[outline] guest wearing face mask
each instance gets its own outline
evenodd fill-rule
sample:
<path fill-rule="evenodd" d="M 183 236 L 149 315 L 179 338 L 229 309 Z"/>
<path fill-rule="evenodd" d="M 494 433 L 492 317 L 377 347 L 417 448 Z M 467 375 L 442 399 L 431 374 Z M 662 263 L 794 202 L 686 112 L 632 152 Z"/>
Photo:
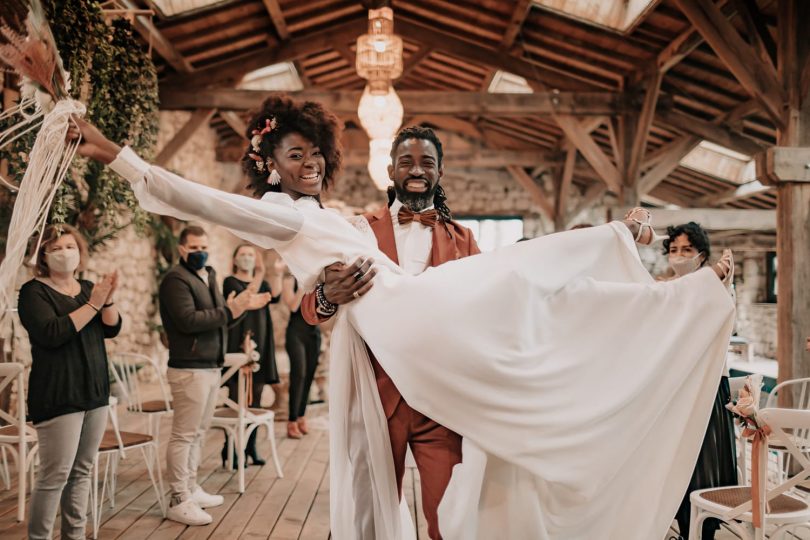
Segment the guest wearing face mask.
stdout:
<path fill-rule="evenodd" d="M 241 352 L 245 338 L 249 333 L 256 346 L 255 352 L 258 352 L 260 369 L 252 374 L 251 402 L 247 406 L 254 408 L 260 408 L 261 394 L 265 384 L 275 384 L 279 382 L 279 376 L 276 364 L 273 324 L 268 305 L 255 309 L 249 310 L 237 323 L 230 327 L 228 337 L 228 352 Z M 268 304 L 278 302 L 281 294 L 284 265 L 282 259 L 277 259 L 273 273 L 269 278 L 269 282 L 264 280 L 265 272 L 262 253 L 251 244 L 244 243 L 237 246 L 233 254 L 232 275 L 224 279 L 223 286 L 223 293 L 227 298 L 231 293 L 238 294 L 249 288 L 252 292 L 271 295 Z M 256 447 L 256 429 L 250 435 L 246 444 L 245 454 L 255 465 L 264 465 L 265 461 L 259 456 Z M 238 377 L 234 376 L 228 380 L 229 397 L 233 400 L 237 400 L 237 387 Z M 223 468 L 227 460 L 228 439 L 226 434 L 225 444 L 222 451 Z"/>
<path fill-rule="evenodd" d="M 269 293 L 256 294 L 247 288 L 238 295 L 231 291 L 226 301 L 218 286 L 214 269 L 206 264 L 208 257 L 208 236 L 203 228 L 189 225 L 180 233 L 178 249 L 181 261 L 166 273 L 159 287 L 160 315 L 169 341 L 169 366 L 167 374 L 173 401 L 172 429 L 167 449 L 167 473 L 172 499 L 166 516 L 170 519 L 188 525 L 207 525 L 213 517 L 202 509 L 221 505 L 224 501 L 222 496 L 205 492 L 196 482 L 203 438 L 209 426 L 216 405 L 221 369 L 227 347 L 228 327 L 238 320 L 246 311 L 261 308 L 269 302 Z"/>
<path fill-rule="evenodd" d="M 713 407 L 704 439 L 689 486 L 676 516 L 679 526 L 681 538 L 688 539 L 691 506 L 689 500 L 690 493 L 695 490 L 735 485 L 737 484 L 737 470 L 734 428 L 732 414 L 724 407 L 730 401 L 730 393 L 727 369 L 721 380 Z M 664 252 L 676 277 L 681 277 L 697 270 L 707 264 L 711 253 L 708 235 L 698 223 L 690 222 L 685 224 L 667 228 L 667 239 L 663 241 Z M 704 523 L 702 530 L 702 539 L 713 540 L 720 521 L 708 518 Z"/>
<path fill-rule="evenodd" d="M 31 497 L 28 534 L 31 539 L 51 539 L 57 511 L 61 506 L 61 537 L 72 539 L 85 538 L 87 505 L 91 484 L 91 468 L 106 427 L 109 396 L 109 379 L 104 339 L 116 336 L 121 329 L 121 319 L 112 299 L 119 280 L 116 272 L 103 277 L 97 284 L 76 277 L 86 266 L 88 253 L 86 241 L 76 229 L 67 225 L 46 227 L 36 258 L 35 279 L 24 284 L 19 293 L 19 317 L 30 338 L 32 359 L 28 396 L 28 412 L 37 432 L 40 464 Z"/>

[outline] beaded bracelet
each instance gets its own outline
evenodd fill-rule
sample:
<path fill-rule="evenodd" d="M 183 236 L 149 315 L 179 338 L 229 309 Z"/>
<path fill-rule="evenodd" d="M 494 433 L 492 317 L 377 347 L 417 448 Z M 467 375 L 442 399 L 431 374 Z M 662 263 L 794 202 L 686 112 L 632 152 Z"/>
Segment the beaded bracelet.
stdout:
<path fill-rule="evenodd" d="M 330 315 L 334 314 L 338 310 L 338 306 L 328 301 L 325 296 L 324 291 L 324 283 L 319 283 L 316 288 L 316 300 L 319 308 L 319 312 L 325 315 Z"/>

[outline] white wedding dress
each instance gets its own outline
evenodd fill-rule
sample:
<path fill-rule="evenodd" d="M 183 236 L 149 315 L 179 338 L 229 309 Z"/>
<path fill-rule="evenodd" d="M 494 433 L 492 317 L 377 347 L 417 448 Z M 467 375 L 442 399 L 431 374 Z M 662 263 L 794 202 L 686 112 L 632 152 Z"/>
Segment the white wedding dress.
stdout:
<path fill-rule="evenodd" d="M 419 276 L 406 275 L 378 249 L 373 235 L 306 197 L 295 201 L 283 194 L 268 194 L 260 201 L 211 189 L 151 166 L 125 148 L 111 166 L 130 181 L 144 209 L 185 219 L 199 218 L 218 224 L 261 247 L 277 249 L 304 288 L 313 288 L 323 267 L 336 261 L 351 262 L 360 256 L 373 256 L 380 270 L 368 295 L 340 309 L 332 340 L 330 384 L 331 527 L 336 540 L 403 540 L 415 537 L 406 505 L 398 501 L 386 424 L 364 341 L 412 407 L 464 436 L 462 463 L 456 467 L 440 509 L 440 526 L 445 539 L 659 540 L 664 536 L 686 489 L 703 436 L 724 362 L 734 309 L 727 291 L 709 268 L 671 282 L 655 282 L 643 267 L 628 229 L 620 223 L 556 234 L 428 269 Z"/>

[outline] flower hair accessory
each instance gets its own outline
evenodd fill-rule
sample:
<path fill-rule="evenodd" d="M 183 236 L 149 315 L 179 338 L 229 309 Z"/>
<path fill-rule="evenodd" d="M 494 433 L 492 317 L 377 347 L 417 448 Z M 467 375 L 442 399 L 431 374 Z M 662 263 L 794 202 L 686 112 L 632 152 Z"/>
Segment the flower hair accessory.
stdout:
<path fill-rule="evenodd" d="M 251 145 L 254 152 L 259 153 L 260 151 L 260 146 L 262 139 L 264 135 L 271 132 L 277 128 L 277 122 L 275 118 L 269 118 L 265 120 L 265 126 L 260 129 L 254 129 L 252 132 Z"/>
<path fill-rule="evenodd" d="M 263 158 L 257 154 L 253 153 L 248 153 L 248 157 L 249 157 L 255 161 L 255 164 L 256 168 L 259 172 L 263 172 L 265 167 L 265 162 Z"/>

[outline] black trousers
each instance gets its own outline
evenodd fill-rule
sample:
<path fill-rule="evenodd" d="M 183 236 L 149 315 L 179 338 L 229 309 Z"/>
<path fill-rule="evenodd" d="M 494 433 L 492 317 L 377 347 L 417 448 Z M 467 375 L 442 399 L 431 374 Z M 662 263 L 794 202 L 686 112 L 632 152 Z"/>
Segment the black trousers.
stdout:
<path fill-rule="evenodd" d="M 294 421 L 301 417 L 305 416 L 306 409 L 309 399 L 310 390 L 318 364 L 321 344 L 321 336 L 319 328 L 291 321 L 286 333 L 285 346 L 290 362 L 289 407 L 289 421 Z"/>

